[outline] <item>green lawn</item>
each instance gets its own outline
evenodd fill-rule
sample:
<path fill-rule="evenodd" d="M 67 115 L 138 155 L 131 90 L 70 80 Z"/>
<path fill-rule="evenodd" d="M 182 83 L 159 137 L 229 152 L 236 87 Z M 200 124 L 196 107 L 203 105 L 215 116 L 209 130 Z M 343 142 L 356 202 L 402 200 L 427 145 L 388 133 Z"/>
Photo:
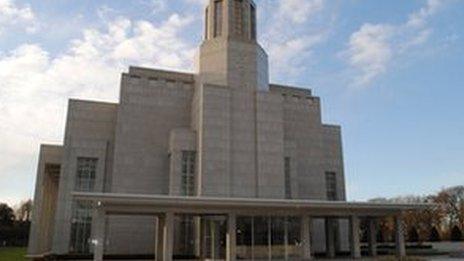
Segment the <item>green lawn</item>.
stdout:
<path fill-rule="evenodd" d="M 4 248 L 0 247 L 0 260 L 3 261 L 18 261 L 27 260 L 23 257 L 26 255 L 26 248 L 9 248 L 11 247 Z"/>

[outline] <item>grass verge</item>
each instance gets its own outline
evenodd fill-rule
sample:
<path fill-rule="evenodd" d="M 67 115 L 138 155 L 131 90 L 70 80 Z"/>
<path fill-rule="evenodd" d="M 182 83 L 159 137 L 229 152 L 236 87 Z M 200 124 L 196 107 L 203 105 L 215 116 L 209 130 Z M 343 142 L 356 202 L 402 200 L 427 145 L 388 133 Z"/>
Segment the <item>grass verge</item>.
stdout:
<path fill-rule="evenodd" d="M 0 247 L 0 260 L 3 261 L 25 261 L 26 249 L 27 248 L 21 248 L 9 247 L 5 247 L 7 248 Z"/>

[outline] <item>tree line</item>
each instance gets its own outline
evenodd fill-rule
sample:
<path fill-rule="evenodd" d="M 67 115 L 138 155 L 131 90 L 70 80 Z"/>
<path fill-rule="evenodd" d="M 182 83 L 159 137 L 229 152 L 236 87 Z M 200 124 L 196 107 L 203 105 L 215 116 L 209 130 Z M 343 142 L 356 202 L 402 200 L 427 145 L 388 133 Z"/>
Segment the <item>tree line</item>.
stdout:
<path fill-rule="evenodd" d="M 30 226 L 31 222 L 32 204 L 32 200 L 26 200 L 28 201 L 21 202 L 18 207 L 14 209 L 6 204 L 0 202 L 0 247 L 11 246 L 19 247 L 23 247 L 27 246 Z"/>
<path fill-rule="evenodd" d="M 403 218 L 406 239 L 410 242 L 426 242 L 449 241 L 463 241 L 464 221 L 464 186 L 458 186 L 445 189 L 434 195 L 422 196 L 405 196 L 388 199 L 382 198 L 373 199 L 369 202 L 382 203 L 407 203 L 411 204 L 428 203 L 435 204 L 435 207 L 426 210 L 406 212 Z M 378 226 L 378 233 L 377 238 L 379 242 L 390 242 L 394 241 L 394 222 L 393 218 L 384 218 L 379 221 Z M 363 239 L 367 234 L 367 226 L 363 224 Z"/>

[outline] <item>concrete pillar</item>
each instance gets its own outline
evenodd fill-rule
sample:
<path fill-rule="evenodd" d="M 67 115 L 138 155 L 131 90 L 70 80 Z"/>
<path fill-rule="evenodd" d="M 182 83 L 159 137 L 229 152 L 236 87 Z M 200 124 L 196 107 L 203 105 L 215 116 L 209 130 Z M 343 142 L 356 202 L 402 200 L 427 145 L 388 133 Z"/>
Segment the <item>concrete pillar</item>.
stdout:
<path fill-rule="evenodd" d="M 93 239 L 94 249 L 93 260 L 96 261 L 103 261 L 104 252 L 105 238 L 105 212 L 102 206 L 95 206 L 95 208 L 93 218 L 94 218 L 93 225 L 93 233 L 94 241 Z"/>
<path fill-rule="evenodd" d="M 334 219 L 330 218 L 326 218 L 325 223 L 326 244 L 326 251 L 327 257 L 331 258 L 335 258 L 336 254 L 335 242 L 334 223 Z"/>
<path fill-rule="evenodd" d="M 405 257 L 406 255 L 405 240 L 404 235 L 404 231 L 403 220 L 401 215 L 399 215 L 395 217 L 395 230 L 396 238 L 396 253 L 398 258 Z"/>
<path fill-rule="evenodd" d="M 305 260 L 310 260 L 312 259 L 311 252 L 311 218 L 308 216 L 303 216 L 302 219 L 302 223 L 300 228 L 301 230 L 302 250 L 302 259 Z"/>
<path fill-rule="evenodd" d="M 210 247 L 209 245 L 210 251 L 210 258 L 215 259 L 219 254 L 219 242 L 218 244 L 219 236 L 219 230 L 217 227 L 217 225 L 214 219 L 210 219 L 208 223 L 210 230 Z"/>
<path fill-rule="evenodd" d="M 359 234 L 360 228 L 360 221 L 358 216 L 351 216 L 350 219 L 350 242 L 351 256 L 353 259 L 357 258 L 361 258 L 361 253 L 360 238 Z"/>
<path fill-rule="evenodd" d="M 158 216 L 158 229 L 157 234 L 158 232 L 157 240 L 158 244 L 156 254 L 156 260 L 161 261 L 172 261 L 173 251 L 174 226 L 174 215 L 171 211 L 162 216 Z"/>
<path fill-rule="evenodd" d="M 156 249 L 155 260 L 158 261 L 163 261 L 163 244 L 164 232 L 165 222 L 165 218 L 164 214 L 162 217 L 161 215 L 157 217 L 157 224 L 156 229 L 157 227 L 156 245 Z"/>
<path fill-rule="evenodd" d="M 155 221 L 155 237 L 154 235 L 155 247 L 154 245 L 155 249 L 155 259 L 153 260 L 157 261 L 161 259 L 159 259 L 160 239 L 160 217 L 158 216 L 156 216 Z"/>
<path fill-rule="evenodd" d="M 226 256 L 226 260 L 229 261 L 235 261 L 236 259 L 236 214 L 232 213 L 228 215 L 227 226 L 227 235 Z"/>
<path fill-rule="evenodd" d="M 368 232 L 369 248 L 369 255 L 373 257 L 376 257 L 377 255 L 377 234 L 376 219 L 374 218 L 370 218 L 368 222 L 369 222 Z"/>

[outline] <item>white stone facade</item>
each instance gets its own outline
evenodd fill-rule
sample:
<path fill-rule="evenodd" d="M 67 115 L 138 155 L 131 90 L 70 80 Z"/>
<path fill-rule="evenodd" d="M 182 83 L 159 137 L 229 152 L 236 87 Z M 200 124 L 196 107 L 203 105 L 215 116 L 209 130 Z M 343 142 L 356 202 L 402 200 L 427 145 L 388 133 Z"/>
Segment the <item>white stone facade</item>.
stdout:
<path fill-rule="evenodd" d="M 222 15 L 218 16 L 212 11 L 217 5 L 218 0 L 211 0 L 207 10 L 207 35 L 199 50 L 198 71 L 193 73 L 170 72 L 146 68 L 132 67 L 121 77 L 120 100 L 117 104 L 75 100 L 70 100 L 63 146 L 43 146 L 41 150 L 36 187 L 34 217 L 29 248 L 29 255 L 71 253 L 72 224 L 75 220 L 73 209 L 75 200 L 71 195 L 76 189 L 76 176 L 79 158 L 97 159 L 92 192 L 130 194 L 231 198 L 331 200 L 346 201 L 341 131 L 339 126 L 323 124 L 321 118 L 321 102 L 309 89 L 269 84 L 267 55 L 257 42 L 253 32 L 256 21 L 252 14 L 257 7 L 249 0 L 238 1 L 243 9 L 239 12 L 234 6 L 236 0 L 222 0 Z M 108 216 L 104 223 L 106 254 L 153 254 L 155 244 L 156 224 L 151 216 Z M 182 161 L 186 151 L 195 154 L 193 195 L 184 195 Z M 326 252 L 326 230 L 323 216 L 312 220 L 312 252 Z M 337 251 L 349 251 L 348 220 L 335 220 L 338 245 L 333 244 Z M 46 168 L 47 164 L 60 165 L 59 182 L 45 183 L 51 178 Z M 327 173 L 335 174 L 335 198 L 328 198 Z M 242 18 L 234 17 L 238 12 Z M 91 239 L 96 230 L 92 229 Z"/>

